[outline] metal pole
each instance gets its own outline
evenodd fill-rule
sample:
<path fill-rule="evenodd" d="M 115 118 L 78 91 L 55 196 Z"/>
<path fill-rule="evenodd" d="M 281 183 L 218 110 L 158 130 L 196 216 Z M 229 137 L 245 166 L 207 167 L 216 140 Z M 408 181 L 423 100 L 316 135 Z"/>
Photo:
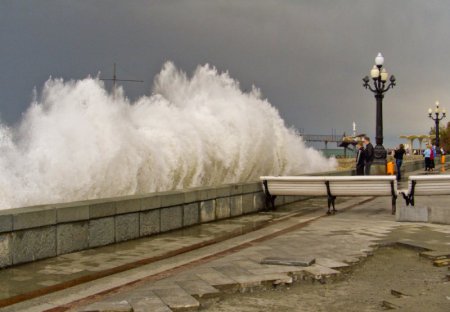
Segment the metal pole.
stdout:
<path fill-rule="evenodd" d="M 382 106 L 382 102 L 384 95 L 380 92 L 375 92 L 376 104 L 376 141 L 376 145 L 374 148 L 374 159 L 373 164 L 386 165 L 387 159 L 387 152 L 383 145 L 383 123 Z"/>
<path fill-rule="evenodd" d="M 383 145 L 383 119 L 382 106 L 382 102 L 384 95 L 380 93 L 376 93 L 375 95 L 376 101 L 376 145 Z"/>
<path fill-rule="evenodd" d="M 435 122 L 436 134 L 435 144 L 436 148 L 436 154 L 440 154 L 439 141 L 439 120 L 438 113 L 436 113 L 436 118 Z"/>

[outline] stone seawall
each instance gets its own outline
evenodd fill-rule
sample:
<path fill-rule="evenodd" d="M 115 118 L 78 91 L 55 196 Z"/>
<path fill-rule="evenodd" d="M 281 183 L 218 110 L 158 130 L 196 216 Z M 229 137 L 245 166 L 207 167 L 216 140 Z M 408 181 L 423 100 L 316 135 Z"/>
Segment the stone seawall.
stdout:
<path fill-rule="evenodd" d="M 263 193 L 261 183 L 256 182 L 205 188 L 195 188 L 186 190 L 156 193 L 145 195 L 121 197 L 51 205 L 9 209 L 0 211 L 0 268 L 82 250 L 111 244 L 165 232 L 193 225 L 232 217 L 259 211 L 265 208 L 265 197 Z M 280 196 L 277 200 L 277 206 L 299 200 L 301 196 Z"/>

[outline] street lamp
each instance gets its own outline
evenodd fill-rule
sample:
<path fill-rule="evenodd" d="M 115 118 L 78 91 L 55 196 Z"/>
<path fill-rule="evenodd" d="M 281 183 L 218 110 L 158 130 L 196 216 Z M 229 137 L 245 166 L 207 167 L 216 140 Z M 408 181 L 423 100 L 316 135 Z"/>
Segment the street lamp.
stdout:
<path fill-rule="evenodd" d="M 433 112 L 431 108 L 429 108 L 428 112 L 429 118 L 431 118 L 434 122 L 435 120 L 435 133 L 436 137 L 435 138 L 436 154 L 440 154 L 439 133 L 439 123 L 445 116 L 446 118 L 446 110 L 444 109 L 443 108 L 441 113 L 438 100 L 437 102 L 436 100 L 435 117 L 433 117 Z"/>
<path fill-rule="evenodd" d="M 396 80 L 394 75 L 390 75 L 389 83 L 387 83 L 388 77 L 388 73 L 384 67 L 383 69 L 384 58 L 380 52 L 375 59 L 375 64 L 371 70 L 370 75 L 373 81 L 373 86 L 369 85 L 370 80 L 368 76 L 363 77 L 363 86 L 374 93 L 376 100 L 376 145 L 374 148 L 374 165 L 386 165 L 387 152 L 383 146 L 383 136 L 382 101 L 384 97 L 384 93 L 396 85 Z"/>

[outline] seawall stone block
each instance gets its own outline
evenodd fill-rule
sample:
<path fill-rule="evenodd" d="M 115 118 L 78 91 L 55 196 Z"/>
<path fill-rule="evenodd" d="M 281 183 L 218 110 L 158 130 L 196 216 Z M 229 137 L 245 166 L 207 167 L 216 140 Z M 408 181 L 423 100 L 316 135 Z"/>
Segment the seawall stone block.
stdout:
<path fill-rule="evenodd" d="M 197 200 L 200 201 L 204 201 L 214 199 L 217 197 L 217 193 L 215 189 L 209 188 L 197 188 Z"/>
<path fill-rule="evenodd" d="M 159 193 L 159 194 L 161 198 L 161 207 L 166 207 L 182 205 L 184 204 L 184 200 L 185 196 L 184 192 L 180 191 L 171 191 L 169 192 L 165 192 Z"/>
<path fill-rule="evenodd" d="M 265 209 L 265 195 L 263 192 L 259 192 L 254 194 L 254 208 L 256 211 L 260 211 Z"/>
<path fill-rule="evenodd" d="M 198 224 L 200 219 L 199 210 L 199 204 L 197 203 L 192 203 L 183 206 L 183 226 L 189 226 L 191 225 Z"/>
<path fill-rule="evenodd" d="M 230 187 L 230 195 L 241 195 L 243 193 L 242 188 L 243 190 L 242 184 L 231 184 Z"/>
<path fill-rule="evenodd" d="M 88 239 L 89 235 L 89 221 L 82 221 L 80 222 L 75 222 L 57 225 L 56 231 L 57 241 L 57 255 L 59 255 L 82 250 L 89 248 L 89 243 Z"/>
<path fill-rule="evenodd" d="M 12 230 L 13 228 L 13 218 L 11 214 L 0 214 L 0 233 L 13 231 Z"/>
<path fill-rule="evenodd" d="M 254 194 L 246 194 L 242 195 L 242 206 L 243 214 L 246 214 L 257 211 L 254 208 Z"/>
<path fill-rule="evenodd" d="M 12 247 L 11 249 L 12 241 L 12 234 L 10 233 L 6 233 L 4 234 L 0 234 L 0 268 L 6 267 L 12 265 Z"/>
<path fill-rule="evenodd" d="M 140 198 L 132 198 L 134 199 L 129 198 L 131 199 L 127 199 L 121 200 L 116 202 L 116 213 L 119 214 L 124 214 L 132 212 L 137 212 L 141 210 L 141 204 L 142 202 Z"/>
<path fill-rule="evenodd" d="M 159 209 L 161 206 L 161 196 L 157 195 L 150 195 L 141 199 L 141 211 L 145 211 L 155 209 Z"/>
<path fill-rule="evenodd" d="M 115 224 L 116 234 L 115 232 L 116 242 L 124 241 L 140 237 L 139 236 L 139 213 L 131 213 L 129 214 L 120 215 L 116 216 Z"/>
<path fill-rule="evenodd" d="M 290 204 L 293 200 L 293 196 L 283 196 L 284 198 L 284 203 L 285 205 Z"/>
<path fill-rule="evenodd" d="M 23 263 L 56 256 L 56 226 L 48 226 L 39 228 L 13 232 L 12 248 L 13 252 L 13 264 Z"/>
<path fill-rule="evenodd" d="M 242 201 L 242 195 L 237 195 L 239 196 L 232 196 L 230 199 L 230 216 L 238 216 L 243 214 Z"/>
<path fill-rule="evenodd" d="M 242 186 L 242 192 L 243 194 L 247 193 L 251 193 L 260 192 L 262 191 L 262 183 L 258 182 L 257 183 L 253 182 L 249 183 L 243 183 Z"/>
<path fill-rule="evenodd" d="M 217 192 L 215 188 L 208 188 L 204 191 L 206 191 L 206 197 L 200 199 L 203 200 L 212 200 L 216 198 L 217 196 Z"/>
<path fill-rule="evenodd" d="M 285 202 L 284 200 L 285 204 L 291 203 L 296 201 L 296 200 L 295 196 L 284 196 Z"/>
<path fill-rule="evenodd" d="M 25 209 L 16 214 L 13 214 L 13 230 L 19 230 L 40 227 L 48 225 L 54 225 L 56 222 L 56 210 L 53 208 L 46 208 L 34 210 L 32 206 L 28 209 Z"/>
<path fill-rule="evenodd" d="M 156 209 L 152 210 L 146 211 L 140 213 L 140 236 L 146 236 L 155 234 L 160 233 L 160 209 Z"/>
<path fill-rule="evenodd" d="M 73 222 L 87 220 L 89 219 L 89 205 L 81 205 L 79 206 L 60 207 L 56 208 L 56 217 L 57 223 Z"/>
<path fill-rule="evenodd" d="M 115 202 L 102 202 L 104 203 L 99 203 L 93 204 L 89 206 L 89 218 L 92 219 L 113 216 L 116 214 L 116 209 Z"/>
<path fill-rule="evenodd" d="M 199 201 L 199 194 L 197 190 L 199 188 L 193 188 L 191 189 L 186 190 L 182 193 L 184 193 L 184 203 L 186 204 L 193 203 Z"/>
<path fill-rule="evenodd" d="M 154 234 L 158 234 L 161 230 L 161 210 L 159 209 L 156 209 L 152 210 L 141 212 L 139 220 L 139 235 L 142 236 L 146 236 Z"/>
<path fill-rule="evenodd" d="M 107 218 L 94 219 L 89 221 L 89 247 L 94 247 L 107 245 L 113 243 L 115 240 L 115 222 L 114 217 L 105 217 Z"/>
<path fill-rule="evenodd" d="M 218 198 L 225 197 L 229 197 L 231 193 L 231 187 L 230 185 L 226 185 L 224 186 L 220 186 L 215 188 L 216 190 L 216 197 Z"/>
<path fill-rule="evenodd" d="M 216 219 L 222 219 L 229 218 L 231 214 L 231 202 L 229 197 L 224 197 L 226 198 L 220 198 L 216 199 Z"/>
<path fill-rule="evenodd" d="M 183 207 L 181 206 L 175 206 L 173 207 L 172 207 L 161 209 L 161 232 L 177 229 L 182 227 L 183 217 Z"/>
<path fill-rule="evenodd" d="M 275 205 L 276 207 L 281 206 L 285 204 L 285 196 L 277 196 L 277 198 L 275 200 Z"/>
<path fill-rule="evenodd" d="M 200 202 L 200 222 L 209 222 L 215 220 L 215 201 L 213 200 L 208 200 Z"/>

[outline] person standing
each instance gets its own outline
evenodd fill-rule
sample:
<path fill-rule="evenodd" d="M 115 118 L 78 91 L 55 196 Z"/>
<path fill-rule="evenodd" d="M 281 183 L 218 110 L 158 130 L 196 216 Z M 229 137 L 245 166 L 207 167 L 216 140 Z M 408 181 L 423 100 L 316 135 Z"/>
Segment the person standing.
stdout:
<path fill-rule="evenodd" d="M 396 160 L 397 178 L 398 181 L 402 180 L 401 179 L 401 166 L 403 161 L 403 157 L 406 152 L 403 144 L 400 144 L 398 149 L 396 149 L 394 153 L 394 157 Z"/>
<path fill-rule="evenodd" d="M 356 164 L 356 175 L 364 175 L 365 161 L 366 157 L 365 156 L 365 151 L 361 142 L 358 142 L 356 146 L 357 147 Z"/>
<path fill-rule="evenodd" d="M 423 153 L 423 154 L 425 161 L 425 171 L 430 171 L 430 163 L 431 149 L 429 144 L 427 144 L 426 148 Z"/>
<path fill-rule="evenodd" d="M 370 175 L 371 167 L 372 164 L 374 159 L 374 150 L 373 146 L 370 142 L 370 138 L 366 136 L 365 138 L 364 136 L 365 152 L 365 161 L 364 174 L 366 175 Z"/>

